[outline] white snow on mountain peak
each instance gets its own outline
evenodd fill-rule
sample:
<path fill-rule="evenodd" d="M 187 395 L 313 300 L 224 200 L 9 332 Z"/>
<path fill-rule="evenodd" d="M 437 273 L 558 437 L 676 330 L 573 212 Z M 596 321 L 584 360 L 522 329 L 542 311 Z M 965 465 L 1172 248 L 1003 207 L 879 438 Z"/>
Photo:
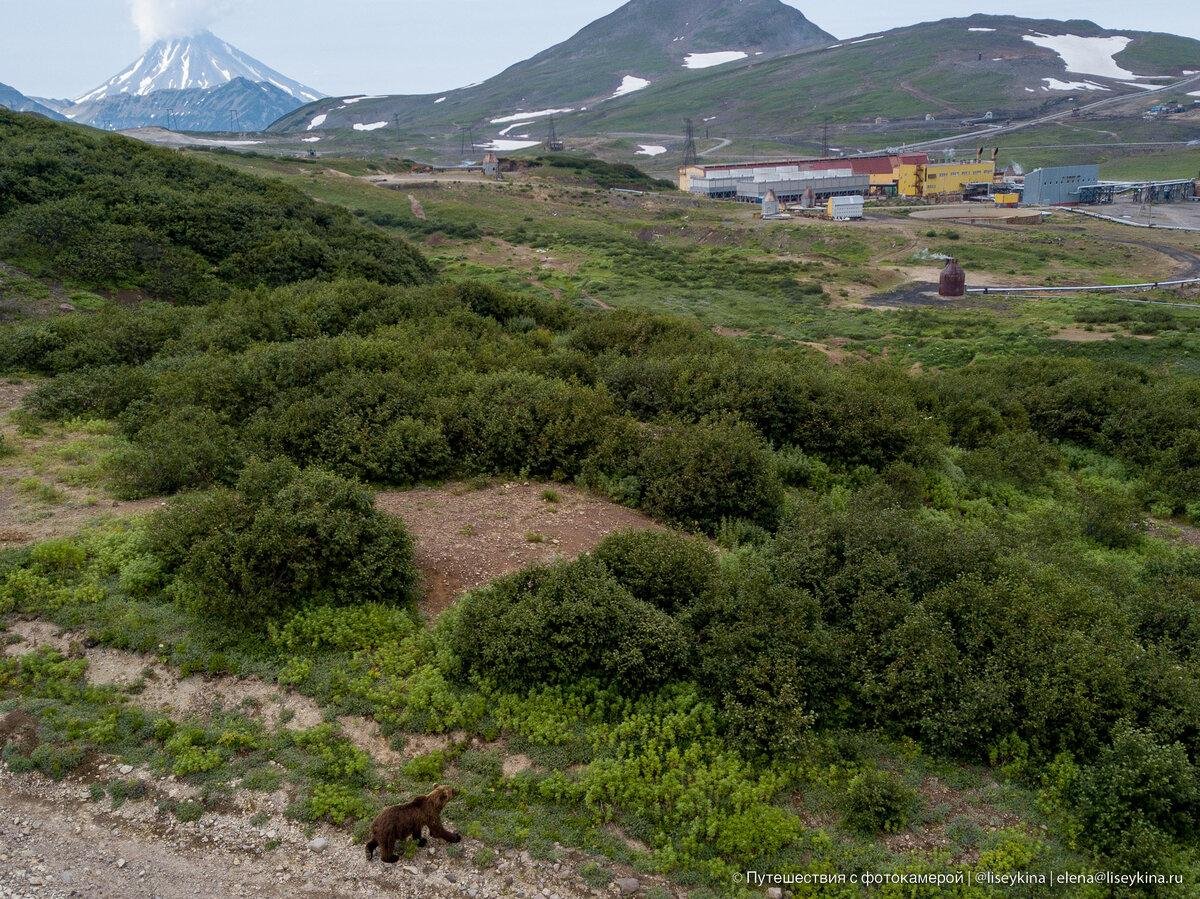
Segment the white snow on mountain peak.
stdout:
<path fill-rule="evenodd" d="M 76 103 L 91 103 L 122 94 L 141 96 L 160 90 L 216 87 L 240 77 L 257 83 L 269 82 L 296 99 L 306 103 L 322 98 L 322 93 L 282 74 L 218 38 L 209 31 L 189 37 L 164 39 L 155 43 L 130 67 L 90 92 L 78 98 Z"/>

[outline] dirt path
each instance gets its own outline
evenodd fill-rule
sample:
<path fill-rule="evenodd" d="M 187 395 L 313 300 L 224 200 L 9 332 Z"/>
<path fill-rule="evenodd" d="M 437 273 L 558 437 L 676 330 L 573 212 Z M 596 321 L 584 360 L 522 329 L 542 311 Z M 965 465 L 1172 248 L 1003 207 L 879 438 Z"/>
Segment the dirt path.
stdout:
<path fill-rule="evenodd" d="M 523 482 L 508 482 L 475 490 L 464 484 L 452 484 L 437 488 L 377 494 L 376 503 L 381 510 L 402 518 L 415 539 L 417 560 L 425 580 L 426 595 L 421 607 L 427 614 L 436 615 L 463 593 L 533 564 L 573 558 L 593 549 L 607 534 L 626 529 L 662 529 L 660 525 L 638 512 L 566 485 Z"/>
<path fill-rule="evenodd" d="M 194 822 L 179 821 L 162 803 L 199 798 L 198 790 L 167 776 L 107 759 L 88 766 L 83 774 L 54 783 L 35 773 L 15 775 L 0 762 L 0 895 L 135 897 L 254 896 L 374 896 L 567 899 L 618 894 L 616 884 L 596 891 L 578 874 L 589 856 L 560 848 L 561 861 L 539 861 L 524 852 L 487 850 L 482 864 L 474 860 L 483 843 L 466 838 L 454 859 L 438 841 L 395 867 L 364 860 L 362 846 L 352 842 L 345 831 L 323 826 L 304 828 L 286 818 L 286 808 L 298 798 L 286 788 L 270 794 L 239 790 L 217 811 L 206 811 Z M 77 634 L 64 633 L 48 622 L 24 619 L 8 628 L 18 641 L 3 648 L 12 657 L 46 646 L 87 659 L 89 683 L 133 687 L 128 700 L 148 709 L 201 717 L 218 708 L 237 709 L 274 727 L 308 728 L 324 720 L 317 702 L 254 678 L 180 676 L 148 656 L 102 647 L 84 647 Z M 386 765 L 448 744 L 447 738 L 423 736 L 408 741 L 404 754 L 394 752 L 371 719 L 349 716 L 337 719 L 352 742 Z M 145 796 L 112 809 L 109 800 L 90 801 L 91 785 L 116 778 L 139 781 Z M 507 756 L 501 768 L 508 777 L 530 766 L 525 756 Z"/>
<path fill-rule="evenodd" d="M 956 115 L 961 115 L 961 110 L 945 101 L 933 96 L 922 90 L 916 87 L 907 81 L 901 81 L 899 84 L 900 89 L 921 100 L 937 106 L 944 111 Z"/>
<path fill-rule="evenodd" d="M 126 801 L 114 810 L 109 800 L 89 801 L 90 782 L 73 777 L 57 783 L 36 774 L 15 775 L 0 764 L 0 895 L 12 896 L 192 899 L 196 897 L 331 897 L 390 896 L 414 899 L 449 897 L 542 899 L 548 895 L 568 899 L 615 894 L 617 889 L 592 890 L 576 874 L 573 865 L 535 860 L 525 852 L 504 851 L 486 868 L 472 861 L 483 844 L 465 837 L 460 857 L 450 858 L 445 845 L 437 841 L 396 866 L 365 860 L 362 847 L 334 828 L 318 827 L 311 834 L 284 817 L 278 803 L 265 794 L 239 794 L 235 810 L 205 813 L 195 822 L 185 823 L 158 807 L 158 800 L 182 792 L 179 784 L 138 769 L 121 777 L 140 780 L 147 791 L 146 799 Z M 117 773 L 111 763 L 97 773 Z"/>
<path fill-rule="evenodd" d="M 22 620 L 10 625 L 8 632 L 18 640 L 3 647 L 4 655 L 21 656 L 44 646 L 88 661 L 88 681 L 97 685 L 136 689 L 128 695 L 130 701 L 147 710 L 203 718 L 219 711 L 236 711 L 273 729 L 281 727 L 296 731 L 321 725 L 326 715 L 314 699 L 252 677 L 204 677 L 197 675 L 184 677 L 152 656 L 101 646 L 87 646 L 82 634 L 62 632 L 55 624 L 39 620 Z M 407 741 L 404 753 L 395 751 L 374 720 L 361 716 L 343 716 L 337 720 L 347 738 L 385 767 L 403 763 L 413 756 L 449 746 L 449 737 L 420 734 Z"/>

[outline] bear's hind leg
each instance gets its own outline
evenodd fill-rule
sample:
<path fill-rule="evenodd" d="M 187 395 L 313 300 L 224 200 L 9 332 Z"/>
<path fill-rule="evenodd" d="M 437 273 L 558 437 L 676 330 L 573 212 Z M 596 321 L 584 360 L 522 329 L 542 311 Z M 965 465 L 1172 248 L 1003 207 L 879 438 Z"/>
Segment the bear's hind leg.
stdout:
<path fill-rule="evenodd" d="M 367 860 L 372 860 L 374 856 L 375 851 L 379 845 L 377 841 L 372 837 L 365 847 Z"/>

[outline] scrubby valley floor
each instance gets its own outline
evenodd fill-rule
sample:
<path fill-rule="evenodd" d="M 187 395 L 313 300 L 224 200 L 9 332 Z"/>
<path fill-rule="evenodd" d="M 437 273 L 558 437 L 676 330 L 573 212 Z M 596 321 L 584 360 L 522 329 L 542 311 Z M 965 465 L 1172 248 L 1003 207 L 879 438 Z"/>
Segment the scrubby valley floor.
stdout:
<path fill-rule="evenodd" d="M 1151 870 L 1178 878 L 1163 896 L 1194 896 L 1200 860 L 1200 555 L 1200 317 L 1192 291 L 929 300 L 924 289 L 947 255 L 961 259 L 975 284 L 1056 285 L 1154 278 L 1196 265 L 1194 240 L 1055 214 L 1033 225 L 913 218 L 914 206 L 882 203 L 864 223 L 762 222 L 744 205 L 697 202 L 635 172 L 579 157 L 547 158 L 500 181 L 371 183 L 404 165 L 170 151 L 0 112 L 0 234 L 0 472 L 4 503 L 0 553 L 0 818 L 11 890 L 131 893 L 579 897 L 635 891 L 650 898 L 749 899 L 766 891 L 738 880 L 745 871 L 963 876 Z M 444 813 L 464 842 L 405 848 L 399 867 L 366 861 L 360 848 L 379 809 L 427 794 L 440 782 L 459 791 Z M 960 899 L 1012 894 L 977 882 Z"/>

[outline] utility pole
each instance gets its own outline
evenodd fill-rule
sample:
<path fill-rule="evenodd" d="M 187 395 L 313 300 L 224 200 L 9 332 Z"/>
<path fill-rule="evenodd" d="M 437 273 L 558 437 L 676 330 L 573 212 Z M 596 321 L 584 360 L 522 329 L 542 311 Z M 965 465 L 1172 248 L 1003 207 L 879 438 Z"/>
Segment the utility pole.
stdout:
<path fill-rule="evenodd" d="M 694 130 L 694 124 L 692 119 L 689 118 L 685 120 L 685 129 L 686 133 L 682 164 L 685 167 L 697 165 L 699 157 L 697 151 Z"/>

